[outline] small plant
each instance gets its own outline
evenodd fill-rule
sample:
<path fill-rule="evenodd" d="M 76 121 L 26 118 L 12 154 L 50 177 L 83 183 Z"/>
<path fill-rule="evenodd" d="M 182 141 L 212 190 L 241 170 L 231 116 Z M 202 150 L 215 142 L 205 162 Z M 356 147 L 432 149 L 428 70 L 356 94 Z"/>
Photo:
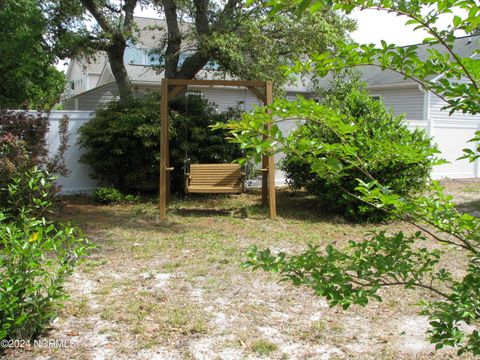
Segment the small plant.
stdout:
<path fill-rule="evenodd" d="M 263 355 L 264 356 L 268 355 L 272 352 L 277 350 L 278 346 L 275 344 L 267 340 L 262 339 L 256 340 L 251 344 L 251 350 L 259 355 Z"/>
<path fill-rule="evenodd" d="M 39 335 L 54 317 L 66 296 L 63 286 L 65 279 L 73 270 L 79 258 L 86 253 L 89 244 L 85 238 L 81 236 L 76 228 L 66 225 L 55 225 L 41 216 L 51 205 L 48 196 L 44 197 L 43 189 L 47 189 L 53 185 L 44 171 L 34 168 L 19 178 L 12 179 L 12 184 L 7 189 L 7 200 L 9 204 L 18 204 L 18 216 L 13 217 L 0 206 L 0 339 L 19 339 L 26 340 Z M 23 194 L 33 195 L 24 198 Z"/>
<path fill-rule="evenodd" d="M 94 202 L 98 204 L 109 205 L 107 204 L 124 203 L 133 203 L 137 201 L 138 197 L 130 194 L 126 195 L 114 188 L 108 187 L 102 187 L 97 189 L 94 193 L 92 197 Z"/>

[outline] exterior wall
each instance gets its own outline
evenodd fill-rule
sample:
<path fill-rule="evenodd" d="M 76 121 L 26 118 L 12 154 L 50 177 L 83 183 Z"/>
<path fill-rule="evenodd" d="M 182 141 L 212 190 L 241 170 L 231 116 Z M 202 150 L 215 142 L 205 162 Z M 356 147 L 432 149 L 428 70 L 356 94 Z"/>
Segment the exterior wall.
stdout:
<path fill-rule="evenodd" d="M 207 99 L 216 105 L 218 111 L 224 111 L 231 107 L 239 106 L 241 110 L 245 109 L 247 111 L 253 110 L 254 106 L 263 105 L 250 91 L 243 88 L 225 87 L 199 87 L 191 86 L 188 91 L 198 91 Z M 112 83 L 93 89 L 76 97 L 78 104 L 77 110 L 94 110 L 100 106 L 116 98 L 117 87 L 115 83 Z M 150 91 L 160 91 L 160 86 L 147 87 L 138 85 L 137 90 L 141 92 Z M 73 99 L 68 99 L 63 102 L 65 109 L 75 109 L 75 98 Z M 289 94 L 289 98 L 296 99 L 296 94 Z"/>
<path fill-rule="evenodd" d="M 92 89 L 96 87 L 100 76 L 100 74 L 89 74 L 88 77 L 88 86 L 87 90 L 88 90 Z"/>
<path fill-rule="evenodd" d="M 88 111 L 92 111 L 113 100 L 116 98 L 117 87 L 115 83 L 111 83 L 104 86 L 95 88 L 73 99 L 68 100 L 78 103 L 78 107 L 74 108 L 77 110 Z"/>
<path fill-rule="evenodd" d="M 424 93 L 417 88 L 413 87 L 412 88 L 394 89 L 368 89 L 369 93 L 373 96 L 377 95 L 381 97 L 387 107 L 392 109 L 396 115 L 400 115 L 404 114 L 407 120 L 416 120 L 414 121 L 424 120 Z"/>
<path fill-rule="evenodd" d="M 63 103 L 63 109 L 67 111 L 68 110 L 76 110 L 76 105 L 77 102 L 75 98 L 69 98 L 71 99 L 67 99 L 63 100 L 62 105 Z"/>
<path fill-rule="evenodd" d="M 189 90 L 193 90 L 200 91 L 206 99 L 215 104 L 219 112 L 223 112 L 229 108 L 239 106 L 241 110 L 245 109 L 247 111 L 252 110 L 255 105 L 261 105 L 261 103 L 248 89 L 240 88 L 231 88 L 211 87 L 207 88 L 193 87 L 189 87 Z"/>
<path fill-rule="evenodd" d="M 88 90 L 92 87 L 89 83 L 90 79 L 88 79 L 88 76 L 78 63 L 78 62 L 73 60 L 72 68 L 68 79 L 67 92 L 69 96 L 73 96 L 79 94 Z M 74 84 L 74 89 L 72 90 L 70 86 L 71 80 Z"/>

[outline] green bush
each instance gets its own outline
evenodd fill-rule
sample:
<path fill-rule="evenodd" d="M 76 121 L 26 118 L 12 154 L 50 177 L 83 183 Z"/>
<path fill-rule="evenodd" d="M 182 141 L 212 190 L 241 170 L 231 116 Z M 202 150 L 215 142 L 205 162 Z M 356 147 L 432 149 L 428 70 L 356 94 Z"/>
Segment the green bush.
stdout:
<path fill-rule="evenodd" d="M 45 177 L 45 172 L 35 167 L 25 173 L 11 180 L 13 185 L 7 188 L 7 199 L 30 199 L 31 203 L 22 201 L 19 205 L 18 216 L 13 219 L 0 205 L 0 339 L 30 339 L 38 335 L 56 315 L 57 310 L 66 296 L 63 286 L 65 279 L 73 270 L 77 261 L 87 251 L 88 243 L 73 227 L 53 224 L 40 215 L 51 205 L 43 190 L 51 180 Z M 38 194 L 33 198 L 21 194 Z"/>
<path fill-rule="evenodd" d="M 48 152 L 47 137 L 49 126 L 48 114 L 44 113 L 32 114 L 21 112 L 0 110 L 0 206 L 4 208 L 6 214 L 13 218 L 19 216 L 20 209 L 26 209 L 30 212 L 30 216 L 35 217 L 32 207 L 26 206 L 32 203 L 33 199 L 42 199 L 42 201 L 52 202 L 59 189 L 53 182 L 53 174 L 67 175 L 67 171 L 64 161 L 64 155 L 68 147 L 68 118 L 64 118 L 60 121 L 59 132 L 60 144 L 56 154 L 51 157 Z M 32 176 L 39 176 L 44 177 L 49 181 L 35 182 L 30 181 L 30 176 L 23 176 L 27 173 Z M 41 204 L 35 204 L 37 211 L 41 211 Z M 6 191 L 9 187 L 13 187 L 11 192 Z"/>
<path fill-rule="evenodd" d="M 159 181 L 160 97 L 158 93 L 151 93 L 128 102 L 113 102 L 103 109 L 97 110 L 96 117 L 80 128 L 79 144 L 86 150 L 80 161 L 89 165 L 92 171 L 91 176 L 106 186 L 112 186 L 124 193 L 143 191 L 157 191 Z M 222 113 L 218 113 L 213 105 L 199 96 L 190 95 L 186 97 L 178 97 L 170 102 L 170 163 L 175 169 L 171 177 L 171 191 L 183 191 L 183 165 L 186 151 L 192 162 L 230 162 L 242 155 L 238 145 L 230 143 L 224 139 L 224 133 L 210 130 L 209 126 L 219 122 L 225 122 L 232 117 L 239 116 L 238 111 L 233 110 Z"/>
<path fill-rule="evenodd" d="M 433 160 L 432 156 L 436 151 L 423 130 L 409 130 L 403 122 L 403 117 L 393 115 L 382 102 L 371 98 L 364 90 L 354 90 L 350 89 L 333 94 L 326 94 L 324 104 L 343 116 L 349 116 L 352 122 L 357 125 L 353 141 L 358 150 L 358 156 L 364 163 L 369 173 L 383 184 L 399 195 L 406 196 L 420 192 L 424 189 L 433 165 Z M 370 180 L 365 174 L 357 168 L 352 168 L 346 176 L 334 183 L 327 177 L 321 177 L 313 172 L 310 164 L 296 153 L 295 146 L 302 146 L 302 141 L 310 140 L 332 144 L 340 142 L 339 137 L 331 129 L 319 122 L 310 121 L 299 126 L 295 131 L 294 137 L 302 140 L 293 145 L 293 151 L 286 155 L 283 165 L 283 169 L 286 173 L 289 184 L 296 189 L 304 188 L 310 193 L 315 195 L 326 208 L 340 213 L 350 219 L 357 221 L 377 221 L 386 218 L 386 213 L 366 204 L 347 193 L 353 193 L 358 184 L 357 178 L 366 181 Z M 392 143 L 402 149 L 409 148 L 421 153 L 422 160 L 412 163 L 404 156 L 386 158 L 382 155 L 384 146 L 392 146 Z M 340 164 L 341 167 L 349 164 Z"/>
<path fill-rule="evenodd" d="M 92 197 L 94 202 L 98 204 L 104 204 L 125 203 L 132 203 L 137 201 L 138 197 L 133 195 L 125 195 L 118 190 L 114 188 L 103 187 L 96 189 Z"/>

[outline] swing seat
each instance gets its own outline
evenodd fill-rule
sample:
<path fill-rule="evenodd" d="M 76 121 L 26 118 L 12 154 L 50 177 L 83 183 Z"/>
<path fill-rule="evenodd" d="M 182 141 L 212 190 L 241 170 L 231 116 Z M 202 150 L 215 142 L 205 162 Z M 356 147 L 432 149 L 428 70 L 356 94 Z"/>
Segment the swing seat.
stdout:
<path fill-rule="evenodd" d="M 238 164 L 190 164 L 190 172 L 185 174 L 186 176 L 186 185 L 185 187 L 186 193 L 242 193 L 244 189 L 244 181 L 245 175 L 241 170 L 241 166 Z"/>

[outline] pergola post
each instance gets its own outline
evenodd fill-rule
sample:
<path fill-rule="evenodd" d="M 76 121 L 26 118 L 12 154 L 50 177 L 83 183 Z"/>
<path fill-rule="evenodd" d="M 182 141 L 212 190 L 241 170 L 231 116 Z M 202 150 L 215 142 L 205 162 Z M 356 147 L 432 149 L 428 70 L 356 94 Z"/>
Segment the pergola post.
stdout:
<path fill-rule="evenodd" d="M 167 183 L 169 175 L 167 171 L 168 163 L 168 99 L 168 79 L 162 79 L 161 96 L 160 133 L 160 179 L 159 200 L 160 220 L 165 220 L 166 218 L 168 191 L 169 191 Z"/>
<path fill-rule="evenodd" d="M 266 164 L 268 180 L 268 195 L 269 215 L 270 219 L 275 219 L 277 215 L 276 212 L 276 203 L 275 180 L 275 164 L 274 155 L 272 154 L 268 156 L 264 156 L 266 159 Z M 265 85 L 265 105 L 267 106 L 272 104 L 273 100 L 273 86 L 271 81 L 267 81 Z M 270 132 L 272 128 L 272 123 L 270 122 L 266 125 L 269 132 Z M 271 109 L 267 111 L 271 114 Z"/>

